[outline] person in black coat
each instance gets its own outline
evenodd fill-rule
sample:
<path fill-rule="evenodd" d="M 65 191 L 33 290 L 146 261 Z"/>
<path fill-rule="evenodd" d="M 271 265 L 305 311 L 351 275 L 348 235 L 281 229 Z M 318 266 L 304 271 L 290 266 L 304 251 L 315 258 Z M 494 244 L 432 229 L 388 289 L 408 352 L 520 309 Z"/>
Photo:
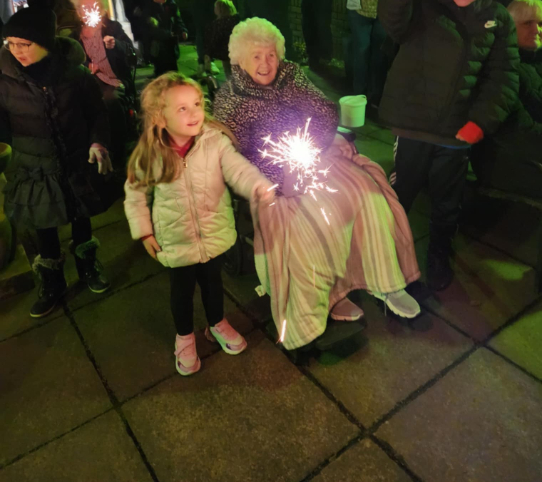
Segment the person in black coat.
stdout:
<path fill-rule="evenodd" d="M 29 312 L 34 317 L 44 317 L 53 310 L 67 287 L 63 272 L 64 255 L 61 251 L 57 226 L 72 223 L 72 247 L 79 276 L 93 292 L 103 292 L 109 288 L 109 283 L 101 271 L 101 266 L 96 259 L 96 252 L 100 242 L 92 236 L 90 217 L 105 211 L 109 205 L 104 188 L 104 175 L 112 170 L 106 147 L 109 143 L 109 124 L 100 89 L 94 77 L 81 65 L 84 60 L 84 53 L 79 44 L 72 39 L 55 37 L 56 19 L 53 10 L 31 7 L 19 11 L 10 18 L 2 30 L 7 42 L 0 54 L 0 140 L 12 145 L 13 152 L 11 161 L 5 172 L 7 183 L 5 190 L 5 212 L 13 224 L 36 230 L 39 254 L 34 261 L 34 268 L 41 280 L 39 297 Z"/>
<path fill-rule="evenodd" d="M 427 276 L 430 289 L 444 290 L 454 278 L 450 263 L 453 238 L 457 228 L 463 189 L 466 181 L 469 147 L 495 131 L 511 112 L 516 101 L 519 85 L 517 70 L 519 60 L 514 24 L 505 8 L 500 4 L 491 0 L 378 0 L 378 15 L 385 30 L 400 47 L 388 76 L 379 110 L 380 118 L 391 126 L 398 137 L 395 156 L 396 178 L 394 186 L 400 200 L 407 213 L 422 186 L 428 184 L 432 207 L 427 268 Z"/>
<path fill-rule="evenodd" d="M 542 42 L 540 26 L 542 25 L 542 0 L 515 0 L 507 7 L 516 25 L 519 50 L 521 62 L 518 69 L 520 82 L 519 97 L 514 111 L 494 136 L 486 139 L 473 151 L 471 162 L 476 175 L 480 183 L 485 186 L 499 189 L 508 192 L 542 200 Z"/>

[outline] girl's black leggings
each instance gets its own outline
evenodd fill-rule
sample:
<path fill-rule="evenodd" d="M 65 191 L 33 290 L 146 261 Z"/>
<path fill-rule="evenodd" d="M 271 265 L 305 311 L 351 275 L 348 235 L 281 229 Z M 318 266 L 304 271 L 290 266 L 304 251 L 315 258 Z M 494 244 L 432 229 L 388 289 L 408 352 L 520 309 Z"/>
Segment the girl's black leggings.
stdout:
<path fill-rule="evenodd" d="M 58 234 L 58 228 L 52 227 L 53 228 L 40 229 L 36 230 L 38 242 L 38 250 L 41 257 L 45 259 L 56 259 L 60 258 L 61 252 L 60 242 Z M 89 218 L 80 218 L 72 222 L 72 239 L 75 246 L 88 241 L 92 238 L 92 233 L 91 222 Z"/>

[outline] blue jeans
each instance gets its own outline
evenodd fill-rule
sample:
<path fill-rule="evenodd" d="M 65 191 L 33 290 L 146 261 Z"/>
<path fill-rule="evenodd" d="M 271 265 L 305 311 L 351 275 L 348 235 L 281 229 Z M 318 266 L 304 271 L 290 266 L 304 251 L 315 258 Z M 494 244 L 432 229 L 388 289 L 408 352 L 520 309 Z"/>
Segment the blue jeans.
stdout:
<path fill-rule="evenodd" d="M 387 75 L 388 61 L 381 48 L 386 37 L 386 33 L 378 19 L 374 19 L 363 16 L 352 10 L 348 10 L 348 19 L 351 32 L 351 36 L 349 52 L 351 59 L 353 71 L 353 89 L 355 95 L 366 95 L 370 104 L 379 105 Z"/>

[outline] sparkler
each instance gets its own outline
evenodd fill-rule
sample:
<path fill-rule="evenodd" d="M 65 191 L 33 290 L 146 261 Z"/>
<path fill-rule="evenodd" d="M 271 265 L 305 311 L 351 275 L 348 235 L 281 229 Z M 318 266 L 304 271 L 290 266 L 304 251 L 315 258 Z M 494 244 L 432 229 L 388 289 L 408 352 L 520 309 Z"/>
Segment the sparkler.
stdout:
<path fill-rule="evenodd" d="M 304 129 L 298 128 L 295 136 L 286 131 L 276 142 L 271 139 L 271 135 L 263 138 L 264 146 L 270 145 L 269 149 L 259 150 L 263 158 L 270 158 L 273 164 L 286 165 L 289 169 L 291 173 L 295 173 L 296 177 L 296 182 L 293 190 L 302 192 L 304 194 L 309 193 L 316 201 L 315 191 L 326 189 L 330 192 L 337 192 L 326 186 L 325 180 L 321 179 L 321 175 L 326 178 L 330 168 L 319 169 L 320 157 L 321 150 L 315 144 L 309 133 L 309 127 L 311 118 L 308 118 L 305 125 Z"/>
<path fill-rule="evenodd" d="M 85 25 L 92 28 L 97 26 L 101 21 L 101 16 L 100 9 L 97 3 L 95 2 L 92 7 L 93 8 L 88 9 L 83 4 L 82 9 L 84 13 L 83 17 L 83 21 Z"/>
<path fill-rule="evenodd" d="M 283 322 L 281 333 L 279 340 L 280 343 L 282 343 L 284 342 L 286 327 L 287 321 L 286 318 Z"/>

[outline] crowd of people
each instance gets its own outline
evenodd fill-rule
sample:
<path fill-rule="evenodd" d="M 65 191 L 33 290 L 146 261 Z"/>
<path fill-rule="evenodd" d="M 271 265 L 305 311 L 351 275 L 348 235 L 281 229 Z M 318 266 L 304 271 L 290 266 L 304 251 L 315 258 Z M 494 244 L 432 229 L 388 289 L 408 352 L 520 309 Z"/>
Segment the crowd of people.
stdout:
<path fill-rule="evenodd" d="M 287 351 L 305 348 L 327 334 L 328 318 L 336 321 L 336 330 L 364 317 L 362 309 L 347 298 L 351 291 L 365 289 L 398 316 L 412 320 L 421 312 L 417 297 L 420 274 L 407 213 L 421 188 L 428 187 L 431 203 L 427 279 L 430 290 L 443 290 L 452 282 L 452 243 L 457 227 L 470 157 L 482 183 L 540 198 L 542 167 L 542 64 L 541 59 L 542 1 L 514 0 L 507 8 L 492 0 L 391 0 L 347 2 L 359 62 L 355 67 L 354 80 L 379 106 L 380 117 L 396 135 L 394 186 L 390 185 L 381 167 L 356 151 L 337 131 L 339 120 L 336 105 L 311 83 L 301 67 L 285 58 L 285 37 L 270 21 L 256 17 L 241 21 L 231 0 L 217 0 L 213 5 L 217 19 L 199 30 L 198 63 L 208 70 L 213 58 L 223 60 L 227 76 L 208 113 L 201 85 L 177 71 L 178 41 L 187 35 L 173 0 L 155 0 L 133 6 L 133 30 L 144 46 L 142 54 L 154 62 L 155 76 L 141 92 L 142 133 L 128 161 L 124 206 L 133 239 L 141 241 L 147 253 L 166 267 L 170 276 L 172 315 L 176 326 L 175 365 L 181 375 L 190 375 L 200 370 L 193 327 L 193 296 L 198 283 L 209 326 L 204 334 L 233 356 L 246 349 L 246 341 L 224 318 L 221 258 L 237 239 L 230 190 L 249 201 L 254 227 L 254 253 L 261 294 L 269 294 L 273 319 Z M 3 27 L 4 47 L 0 54 L 0 141 L 12 145 L 14 155 L 6 171 L 5 210 L 13 224 L 36 232 L 39 254 L 33 263 L 42 283 L 30 315 L 43 318 L 53 310 L 66 290 L 58 226 L 72 223 L 71 248 L 80 278 L 99 294 L 111 286 L 96 255 L 100 243 L 92 234 L 90 218 L 108 209 L 115 198 L 107 188 L 109 173 L 123 164 L 126 133 L 121 121 L 127 96 L 135 97 L 132 73 L 135 57 L 133 42 L 101 4 L 97 23 L 77 22 L 60 38 L 55 14 L 47 7 L 32 5 L 15 13 Z M 314 192 L 299 173 L 269 160 L 263 139 L 269 142 L 308 126 L 327 179 Z M 397 47 L 390 71 L 376 54 L 363 55 L 360 49 L 371 28 L 380 45 L 383 31 Z M 78 6 L 81 14 L 97 4 L 82 0 Z"/>

